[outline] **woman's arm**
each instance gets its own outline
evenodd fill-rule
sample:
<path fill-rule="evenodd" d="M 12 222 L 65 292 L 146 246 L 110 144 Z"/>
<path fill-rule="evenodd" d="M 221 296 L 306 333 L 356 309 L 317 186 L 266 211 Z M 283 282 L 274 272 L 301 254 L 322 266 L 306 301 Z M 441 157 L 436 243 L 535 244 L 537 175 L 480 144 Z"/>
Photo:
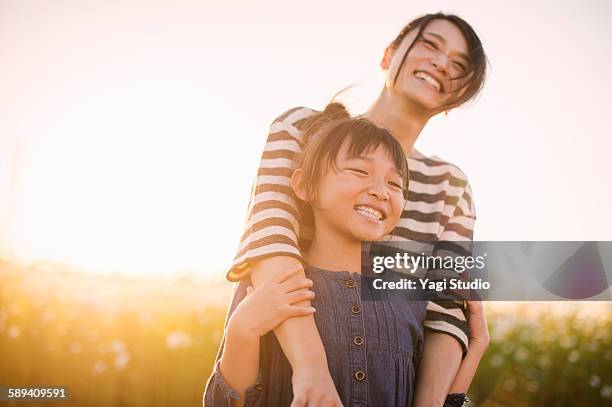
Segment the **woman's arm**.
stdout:
<path fill-rule="evenodd" d="M 301 229 L 308 229 L 308 225 L 300 224 L 300 214 L 291 187 L 291 177 L 297 158 L 302 151 L 303 142 L 301 128 L 312 115 L 317 112 L 304 108 L 296 108 L 288 111 L 276 119 L 271 125 L 252 194 L 248 219 L 233 266 L 227 276 L 230 281 L 236 281 L 250 273 L 252 282 L 256 288 L 282 271 L 296 267 L 303 273 L 302 258 L 298 242 Z M 293 407 L 307 405 L 340 405 L 340 400 L 330 375 L 323 346 L 313 316 L 288 319 L 274 330 L 278 340 L 293 369 L 293 386 L 294 398 Z M 303 305 L 310 305 L 307 300 Z"/>
<path fill-rule="evenodd" d="M 467 311 L 462 304 L 445 300 L 428 302 L 426 319 L 424 323 L 426 330 L 424 351 L 417 374 L 414 406 L 442 406 L 462 361 L 462 355 L 466 357 L 469 346 L 469 332 L 468 323 L 465 315 Z M 466 175 L 459 171 L 461 178 L 454 178 L 452 182 L 463 186 L 457 200 L 453 216 L 448 219 L 442 232 L 439 237 L 442 247 L 439 254 L 435 249 L 433 255 L 447 255 L 450 246 L 443 242 L 455 242 L 458 252 L 453 255 L 466 255 L 465 250 L 469 248 L 473 237 L 473 230 L 476 216 L 472 198 L 472 193 Z"/>
<path fill-rule="evenodd" d="M 281 347 L 292 367 L 293 373 L 292 382 L 294 397 L 292 407 L 311 406 L 341 406 L 341 402 L 329 371 L 325 351 L 313 317 L 312 315 L 287 319 L 277 327 L 274 331 Z M 304 274 L 302 265 L 295 258 L 279 256 L 262 260 L 256 263 L 251 270 L 251 276 L 253 283 L 256 287 L 266 281 L 265 279 L 282 270 L 293 269 L 299 270 L 300 276 Z M 310 306 L 310 299 L 296 305 Z"/>
<path fill-rule="evenodd" d="M 439 407 L 443 405 L 456 372 L 460 365 L 461 361 L 461 348 L 457 340 L 444 333 L 426 332 L 424 352 L 418 368 L 414 402 L 414 407 Z"/>
<path fill-rule="evenodd" d="M 243 406 L 247 398 L 247 392 L 253 392 L 259 373 L 259 354 L 260 338 L 288 318 L 313 314 L 314 308 L 301 306 L 296 304 L 314 297 L 314 293 L 308 289 L 312 286 L 312 281 L 301 276 L 295 271 L 282 273 L 270 281 L 263 284 L 255 291 L 251 287 L 247 288 L 247 295 L 235 308 L 231 309 L 226 326 L 222 347 L 211 380 L 214 385 L 205 392 L 218 396 L 208 403 L 214 405 L 229 405 L 228 401 L 234 406 Z"/>
<path fill-rule="evenodd" d="M 467 393 L 481 359 L 485 352 L 489 344 L 489 336 L 487 322 L 484 313 L 482 302 L 478 301 L 468 301 L 470 338 L 470 344 L 466 355 L 462 362 L 450 388 L 450 393 Z"/>

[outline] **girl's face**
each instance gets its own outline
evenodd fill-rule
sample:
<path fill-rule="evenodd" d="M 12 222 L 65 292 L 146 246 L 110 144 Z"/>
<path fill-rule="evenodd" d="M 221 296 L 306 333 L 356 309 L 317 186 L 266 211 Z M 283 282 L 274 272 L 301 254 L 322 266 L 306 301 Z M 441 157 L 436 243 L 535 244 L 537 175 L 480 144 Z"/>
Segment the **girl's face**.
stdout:
<path fill-rule="evenodd" d="M 437 19 L 430 22 L 423 31 L 421 38 L 417 39 L 410 51 L 406 56 L 397 80 L 393 82 L 402 59 L 410 45 L 415 39 L 419 29 L 414 29 L 406 35 L 397 49 L 388 48 L 381 64 L 383 68 L 388 70 L 387 86 L 389 90 L 401 94 L 422 108 L 436 113 L 443 110 L 445 106 L 452 104 L 459 96 L 457 89 L 466 81 L 467 77 L 457 78 L 469 72 L 470 64 L 467 42 L 458 27 L 449 21 Z"/>
<path fill-rule="evenodd" d="M 380 239 L 391 231 L 399 220 L 404 205 L 403 180 L 386 149 L 380 146 L 375 150 L 359 157 L 349 157 L 347 153 L 348 145 L 346 142 L 341 149 L 337 158 L 337 170 L 332 167 L 327 168 L 319 184 L 317 199 L 312 205 L 316 221 L 316 228 L 324 233 L 338 233 L 348 238 L 363 241 Z"/>

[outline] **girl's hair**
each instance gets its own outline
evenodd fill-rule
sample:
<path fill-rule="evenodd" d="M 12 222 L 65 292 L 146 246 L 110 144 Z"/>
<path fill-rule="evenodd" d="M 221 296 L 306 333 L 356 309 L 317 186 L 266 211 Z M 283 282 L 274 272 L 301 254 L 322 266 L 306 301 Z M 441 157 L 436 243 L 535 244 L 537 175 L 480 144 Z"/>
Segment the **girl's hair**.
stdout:
<path fill-rule="evenodd" d="M 395 83 L 406 58 L 416 41 L 420 39 L 425 29 L 430 22 L 434 20 L 445 20 L 455 25 L 462 33 L 468 45 L 468 53 L 470 60 L 470 68 L 461 76 L 467 76 L 468 80 L 456 91 L 465 88 L 464 94 L 446 108 L 450 109 L 461 105 L 477 96 L 483 88 L 485 80 L 487 68 L 487 60 L 482 43 L 473 28 L 463 19 L 455 15 L 440 12 L 425 15 L 415 19 L 405 26 L 394 40 L 390 43 L 390 47 L 398 48 L 405 36 L 413 30 L 418 29 L 415 39 L 403 56 L 394 78 Z"/>
<path fill-rule="evenodd" d="M 329 103 L 323 112 L 311 116 L 305 125 L 304 138 L 304 150 L 298 161 L 298 167 L 304 171 L 303 188 L 310 200 L 316 201 L 318 188 L 321 178 L 329 168 L 337 170 L 337 158 L 344 143 L 348 142 L 348 157 L 356 157 L 375 150 L 381 145 L 386 149 L 396 168 L 403 178 L 403 190 L 405 196 L 408 190 L 409 176 L 407 161 L 401 145 L 387 130 L 377 126 L 366 118 L 351 118 L 344 105 L 336 102 Z"/>

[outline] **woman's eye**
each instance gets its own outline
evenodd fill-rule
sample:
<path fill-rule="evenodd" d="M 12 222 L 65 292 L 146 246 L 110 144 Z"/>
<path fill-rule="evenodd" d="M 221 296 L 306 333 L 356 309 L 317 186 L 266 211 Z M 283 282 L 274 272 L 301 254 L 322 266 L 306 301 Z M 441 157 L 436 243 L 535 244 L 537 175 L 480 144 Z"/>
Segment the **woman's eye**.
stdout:
<path fill-rule="evenodd" d="M 432 41 L 425 39 L 421 40 L 425 43 L 428 48 L 432 48 L 433 49 L 438 50 L 438 48 L 436 44 Z"/>
<path fill-rule="evenodd" d="M 348 170 L 362 175 L 368 175 L 368 172 L 364 170 L 356 168 L 348 168 Z"/>
<path fill-rule="evenodd" d="M 465 72 L 466 68 L 462 63 L 458 62 L 454 62 L 455 67 L 463 72 Z"/>

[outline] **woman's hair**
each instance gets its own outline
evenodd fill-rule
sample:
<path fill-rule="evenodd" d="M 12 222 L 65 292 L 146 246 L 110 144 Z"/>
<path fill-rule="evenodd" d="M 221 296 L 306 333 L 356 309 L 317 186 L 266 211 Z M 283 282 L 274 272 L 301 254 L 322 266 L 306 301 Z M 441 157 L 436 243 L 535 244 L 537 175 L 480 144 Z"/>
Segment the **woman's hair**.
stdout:
<path fill-rule="evenodd" d="M 337 170 L 337 158 L 344 143 L 348 142 L 348 157 L 356 157 L 375 150 L 382 145 L 387 151 L 394 165 L 403 178 L 403 192 L 407 195 L 409 179 L 407 160 L 401 145 L 386 129 L 379 127 L 366 118 L 351 118 L 344 105 L 336 102 L 329 103 L 323 112 L 311 116 L 305 125 L 304 138 L 304 149 L 302 154 L 298 159 L 298 166 L 303 172 L 303 188 L 310 200 L 316 200 L 319 183 L 327 170 L 332 169 Z"/>
<path fill-rule="evenodd" d="M 429 23 L 434 20 L 445 20 L 455 25 L 462 33 L 468 45 L 468 55 L 470 59 L 470 68 L 461 76 L 467 76 L 468 79 L 459 90 L 465 88 L 465 92 L 455 101 L 451 105 L 447 106 L 448 109 L 456 107 L 461 105 L 477 96 L 483 88 L 485 80 L 487 68 L 487 59 L 481 42 L 478 36 L 472 27 L 463 19 L 455 15 L 439 12 L 422 16 L 412 21 L 403 28 L 395 39 L 390 43 L 390 47 L 398 48 L 405 36 L 413 30 L 418 29 L 415 39 L 403 56 L 395 76 L 394 81 L 396 81 L 406 58 L 408 54 L 418 39 L 422 38 L 422 34 Z"/>

